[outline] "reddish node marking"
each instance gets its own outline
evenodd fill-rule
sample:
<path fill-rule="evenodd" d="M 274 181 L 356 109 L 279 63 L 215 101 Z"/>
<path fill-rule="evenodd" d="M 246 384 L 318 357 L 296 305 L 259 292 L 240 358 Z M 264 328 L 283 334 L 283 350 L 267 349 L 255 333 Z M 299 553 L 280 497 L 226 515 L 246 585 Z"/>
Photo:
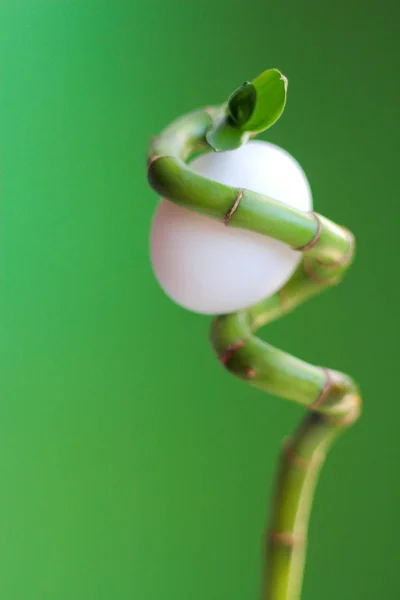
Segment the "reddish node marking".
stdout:
<path fill-rule="evenodd" d="M 292 548 L 296 546 L 301 545 L 305 543 L 305 538 L 296 535 L 289 532 L 278 532 L 273 530 L 269 532 L 270 540 L 274 543 L 290 548 Z"/>
<path fill-rule="evenodd" d="M 322 224 L 320 219 L 316 213 L 312 211 L 311 213 L 317 222 L 317 229 L 316 233 L 311 241 L 303 246 L 297 248 L 296 250 L 301 251 L 305 251 L 310 249 L 316 245 L 320 238 L 322 230 Z"/>
<path fill-rule="evenodd" d="M 303 469 L 306 469 L 311 465 L 312 461 L 310 460 L 305 459 L 302 457 L 298 455 L 292 450 L 290 446 L 287 446 L 284 451 L 284 453 L 289 462 L 295 463 L 295 464 Z"/>
<path fill-rule="evenodd" d="M 255 370 L 248 367 L 247 366 L 245 370 L 247 377 L 252 378 L 256 376 L 257 374 L 257 372 Z"/>
<path fill-rule="evenodd" d="M 326 377 L 326 381 L 324 386 L 315 402 L 308 406 L 308 410 L 314 410 L 321 406 L 324 402 L 327 396 L 333 387 L 333 382 L 329 370 L 324 368 L 325 369 L 321 369 L 325 372 Z"/>
<path fill-rule="evenodd" d="M 235 213 L 239 206 L 241 200 L 243 196 L 244 190 L 240 189 L 236 198 L 233 205 L 224 218 L 224 222 L 225 226 L 228 226 L 233 215 Z"/>
<path fill-rule="evenodd" d="M 220 358 L 221 363 L 225 365 L 230 361 L 233 356 L 238 350 L 244 346 L 244 340 L 239 340 L 234 344 L 225 349 L 225 350 Z M 248 378 L 252 378 L 256 376 L 257 372 L 253 369 L 249 367 L 245 367 L 244 370 L 245 373 Z"/>
<path fill-rule="evenodd" d="M 244 340 L 238 340 L 238 341 L 225 349 L 223 354 L 220 358 L 221 362 L 225 365 L 227 364 L 232 357 L 244 344 Z"/>
<path fill-rule="evenodd" d="M 311 459 L 306 459 L 300 456 L 293 451 L 292 444 L 290 439 L 284 446 L 283 451 L 284 455 L 288 461 L 295 464 L 299 467 L 305 470 L 313 466 L 320 464 L 324 459 L 324 455 L 320 451 L 316 451 Z"/>

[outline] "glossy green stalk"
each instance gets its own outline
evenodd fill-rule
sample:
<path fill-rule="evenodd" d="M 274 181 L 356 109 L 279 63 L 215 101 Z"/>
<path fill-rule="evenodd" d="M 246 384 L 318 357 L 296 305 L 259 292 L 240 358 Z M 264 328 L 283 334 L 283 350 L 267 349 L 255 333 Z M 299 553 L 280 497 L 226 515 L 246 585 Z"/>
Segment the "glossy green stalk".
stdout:
<path fill-rule="evenodd" d="M 277 293 L 247 310 L 217 317 L 212 324 L 211 338 L 217 357 L 229 371 L 254 386 L 302 405 L 309 412 L 290 441 L 286 442 L 281 456 L 268 536 L 266 577 L 263 584 L 262 600 L 295 600 L 300 599 L 309 517 L 318 474 L 327 450 L 338 435 L 359 417 L 360 411 L 360 396 L 355 384 L 347 375 L 319 366 L 311 365 L 269 345 L 255 336 L 257 329 L 294 309 L 297 305 L 322 291 L 325 287 L 337 284 L 352 261 L 354 250 L 354 238 L 350 232 L 316 213 L 305 213 L 289 207 L 274 199 L 243 189 L 229 187 L 195 174 L 190 168 L 190 161 L 193 156 L 216 148 L 215 140 L 222 149 L 233 148 L 254 136 L 254 131 L 247 130 L 256 122 L 258 132 L 263 123 L 257 98 L 265 104 L 264 128 L 273 123 L 286 101 L 287 82 L 274 71 L 267 72 L 233 94 L 235 118 L 240 122 L 240 127 L 230 119 L 227 105 L 206 108 L 182 117 L 151 141 L 148 159 L 149 183 L 158 194 L 176 203 L 224 222 L 227 226 L 243 228 L 275 238 L 304 253 L 303 259 L 292 277 Z M 244 106 L 237 105 L 243 96 Z"/>

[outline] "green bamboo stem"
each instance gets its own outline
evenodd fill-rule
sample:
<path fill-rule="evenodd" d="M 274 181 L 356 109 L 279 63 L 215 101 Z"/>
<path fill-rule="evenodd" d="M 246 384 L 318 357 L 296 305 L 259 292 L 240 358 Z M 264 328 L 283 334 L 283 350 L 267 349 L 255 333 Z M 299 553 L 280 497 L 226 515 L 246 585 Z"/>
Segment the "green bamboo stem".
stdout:
<path fill-rule="evenodd" d="M 309 413 L 282 453 L 267 543 L 267 569 L 262 594 L 262 600 L 296 600 L 300 597 L 306 546 L 307 531 L 314 490 L 322 460 L 334 439 L 360 415 L 360 397 L 356 385 L 349 377 L 336 371 L 309 364 L 269 345 L 255 336 L 257 329 L 294 309 L 297 305 L 340 281 L 353 259 L 354 239 L 350 232 L 317 213 L 305 213 L 287 206 L 275 200 L 248 190 L 229 187 L 195 174 L 190 168 L 190 159 L 199 153 L 211 150 L 206 137 L 213 124 L 223 122 L 226 109 L 225 105 L 196 111 L 177 120 L 150 143 L 148 159 L 148 175 L 150 184 L 158 194 L 178 204 L 221 221 L 230 226 L 251 230 L 279 240 L 304 253 L 303 260 L 289 281 L 274 295 L 247 310 L 217 317 L 212 323 L 211 338 L 215 352 L 224 367 L 238 377 L 254 386 L 302 405 Z M 219 142 L 225 131 L 218 125 Z"/>
<path fill-rule="evenodd" d="M 310 413 L 304 420 L 292 438 L 285 443 L 280 460 L 276 488 L 270 521 L 270 528 L 267 535 L 267 553 L 266 574 L 262 595 L 262 599 L 285 599 L 296 600 L 300 596 L 306 552 L 308 523 L 317 479 L 327 451 L 338 434 L 338 428 L 326 421 L 316 413 Z"/>

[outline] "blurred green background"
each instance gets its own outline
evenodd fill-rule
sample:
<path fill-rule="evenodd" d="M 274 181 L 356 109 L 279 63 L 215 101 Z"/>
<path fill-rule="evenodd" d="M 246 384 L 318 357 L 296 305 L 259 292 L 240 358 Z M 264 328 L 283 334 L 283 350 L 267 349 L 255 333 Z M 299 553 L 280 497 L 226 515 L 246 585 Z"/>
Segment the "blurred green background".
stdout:
<path fill-rule="evenodd" d="M 230 376 L 216 363 L 208 342 L 209 318 L 190 314 L 173 305 L 156 285 L 148 260 L 148 229 L 157 199 L 146 183 L 145 158 L 148 139 L 177 116 L 201 105 L 223 101 L 234 88 L 269 67 L 279 67 L 289 78 L 288 104 L 282 120 L 264 137 L 286 148 L 301 162 L 311 182 L 316 210 L 353 229 L 358 239 L 358 258 L 344 283 L 262 332 L 270 342 L 306 360 L 349 372 L 360 382 L 366 402 L 363 420 L 340 440 L 329 457 L 319 486 L 311 526 L 304 596 L 307 600 L 399 598 L 398 546 L 400 519 L 398 360 L 399 313 L 398 309 L 399 135 L 399 2 L 229 0 L 163 1 L 107 0 L 1 0 L 0 9 L 1 292 L 0 297 L 0 588 L 4 600 L 252 599 L 258 597 L 262 538 L 279 442 L 294 428 L 302 411 L 281 400 L 267 396 Z"/>

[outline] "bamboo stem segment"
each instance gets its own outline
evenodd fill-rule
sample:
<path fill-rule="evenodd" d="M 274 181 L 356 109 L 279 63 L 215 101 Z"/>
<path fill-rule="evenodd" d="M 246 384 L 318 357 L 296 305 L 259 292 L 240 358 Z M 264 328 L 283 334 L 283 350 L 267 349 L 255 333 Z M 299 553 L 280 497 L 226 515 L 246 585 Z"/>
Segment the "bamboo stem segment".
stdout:
<path fill-rule="evenodd" d="M 292 277 L 277 293 L 247 310 L 218 317 L 213 321 L 211 335 L 213 347 L 222 365 L 236 376 L 256 387 L 299 404 L 307 410 L 306 416 L 289 442 L 285 444 L 280 459 L 275 493 L 267 538 L 267 565 L 261 600 L 298 600 L 300 596 L 306 552 L 308 523 L 318 476 L 326 453 L 337 436 L 359 417 L 361 401 L 357 386 L 348 376 L 333 370 L 309 364 L 269 345 L 254 335 L 258 328 L 288 313 L 301 303 L 341 280 L 354 257 L 354 236 L 346 229 L 316 213 L 305 213 L 287 206 L 275 200 L 245 189 L 231 188 L 195 174 L 190 168 L 190 158 L 198 153 L 212 150 L 207 141 L 207 133 L 224 112 L 225 107 L 209 107 L 184 116 L 151 141 L 148 158 L 148 174 L 150 185 L 160 195 L 178 204 L 221 221 L 230 226 L 249 230 L 275 238 L 303 252 L 303 259 Z"/>

